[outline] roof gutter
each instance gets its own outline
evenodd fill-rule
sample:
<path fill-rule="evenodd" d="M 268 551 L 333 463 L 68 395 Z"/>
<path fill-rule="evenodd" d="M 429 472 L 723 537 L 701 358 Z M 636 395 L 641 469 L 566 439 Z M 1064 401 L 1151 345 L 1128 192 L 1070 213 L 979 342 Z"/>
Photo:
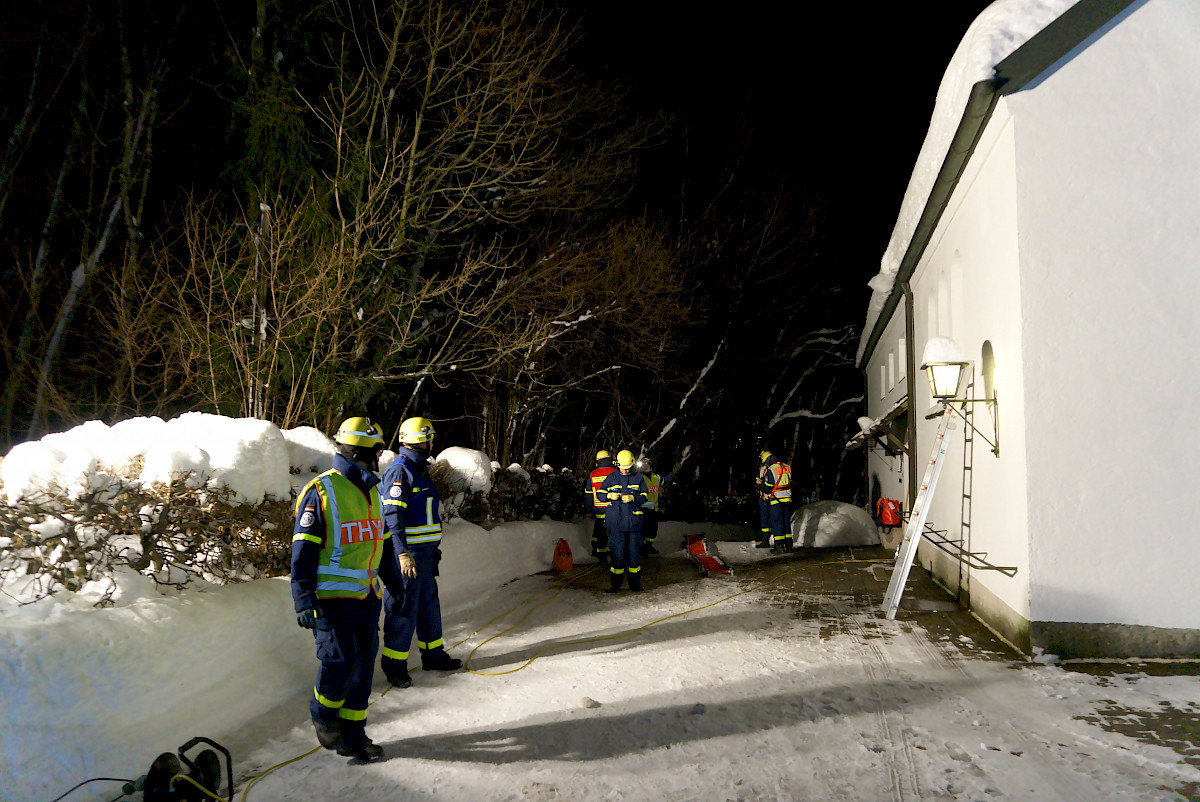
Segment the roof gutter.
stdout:
<path fill-rule="evenodd" d="M 973 85 L 966 106 L 914 233 L 894 278 L 892 290 L 876 320 L 859 363 L 860 368 L 869 361 L 889 321 L 903 297 L 903 287 L 908 284 L 959 182 L 1000 97 L 1019 91 L 1131 6 L 1143 4 L 1149 0 L 1080 0 L 994 67 L 994 78 L 980 81 Z"/>

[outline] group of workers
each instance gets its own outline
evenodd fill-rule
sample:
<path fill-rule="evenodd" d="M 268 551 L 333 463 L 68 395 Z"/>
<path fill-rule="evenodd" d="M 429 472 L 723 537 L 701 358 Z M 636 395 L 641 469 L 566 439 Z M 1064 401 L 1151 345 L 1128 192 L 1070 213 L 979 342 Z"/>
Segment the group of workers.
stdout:
<path fill-rule="evenodd" d="M 594 520 L 591 542 L 591 553 L 601 564 L 608 563 L 610 584 L 607 593 L 618 593 L 627 579 L 629 590 L 636 592 L 644 591 L 641 573 L 641 554 L 659 554 L 654 545 L 658 528 L 658 511 L 664 480 L 653 470 L 648 456 L 636 460 L 630 450 L 618 451 L 615 467 L 608 450 L 600 450 L 596 456 L 596 466 L 591 472 L 584 490 L 585 505 L 591 509 Z"/>
<path fill-rule="evenodd" d="M 314 632 L 319 669 L 309 710 L 320 745 L 365 762 L 381 758 L 384 751 L 365 734 L 365 719 L 379 645 L 379 613 L 384 610 L 384 639 L 381 664 L 389 683 L 402 689 L 413 684 L 406 666 L 414 631 L 424 671 L 455 671 L 462 663 L 444 650 L 437 582 L 441 537 L 440 498 L 428 472 L 435 431 L 428 419 L 414 416 L 400 426 L 398 455 L 378 477 L 384 440 L 378 427 L 364 416 L 344 420 L 336 436 L 332 468 L 309 482 L 297 503 L 291 562 L 291 586 L 298 624 Z"/>
<path fill-rule="evenodd" d="M 313 631 L 319 667 L 309 711 L 320 746 L 364 762 L 380 759 L 384 752 L 364 731 L 379 642 L 379 615 L 384 614 L 381 666 L 389 684 L 403 689 L 413 685 L 407 662 L 415 632 L 423 671 L 456 671 L 463 663 L 445 652 L 437 581 L 442 533 L 439 494 L 429 474 L 435 430 L 428 418 L 412 417 L 400 424 L 398 454 L 379 476 L 384 439 L 379 428 L 364 416 L 346 418 L 337 433 L 332 467 L 309 482 L 297 501 L 291 560 L 291 587 L 298 625 Z M 660 497 L 666 481 L 652 470 L 649 458 L 635 459 L 631 450 L 618 451 L 615 464 L 607 450 L 600 450 L 584 492 L 595 520 L 591 540 L 592 555 L 609 567 L 610 593 L 618 593 L 627 581 L 630 591 L 642 591 L 641 554 L 655 554 Z M 764 450 L 757 479 L 763 546 L 790 552 L 790 468 Z"/>

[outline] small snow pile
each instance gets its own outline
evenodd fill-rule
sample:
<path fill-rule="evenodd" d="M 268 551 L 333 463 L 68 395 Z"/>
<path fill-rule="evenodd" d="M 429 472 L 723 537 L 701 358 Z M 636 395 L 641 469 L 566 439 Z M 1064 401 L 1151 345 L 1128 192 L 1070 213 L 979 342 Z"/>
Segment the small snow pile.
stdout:
<path fill-rule="evenodd" d="M 861 431 L 866 432 L 870 431 L 875 426 L 875 420 L 871 418 L 863 416 L 858 418 L 857 422 L 860 427 Z"/>
<path fill-rule="evenodd" d="M 819 501 L 804 506 L 793 514 L 791 524 L 793 543 L 796 547 L 812 547 L 861 546 L 878 545 L 880 541 L 878 530 L 869 513 L 854 505 L 833 501 Z"/>
<path fill-rule="evenodd" d="M 930 338 L 923 349 L 921 363 L 923 365 L 933 363 L 949 363 L 968 362 L 969 360 L 955 341 L 950 338 L 941 336 Z"/>
<path fill-rule="evenodd" d="M 531 477 L 530 473 L 517 463 L 513 463 L 506 469 L 511 473 L 515 474 L 523 478 L 527 481 L 529 481 Z"/>
<path fill-rule="evenodd" d="M 472 491 L 487 493 L 492 487 L 492 463 L 489 457 L 481 451 L 456 446 L 448 448 L 440 452 L 437 457 L 438 473 L 448 490 L 453 493 Z"/>

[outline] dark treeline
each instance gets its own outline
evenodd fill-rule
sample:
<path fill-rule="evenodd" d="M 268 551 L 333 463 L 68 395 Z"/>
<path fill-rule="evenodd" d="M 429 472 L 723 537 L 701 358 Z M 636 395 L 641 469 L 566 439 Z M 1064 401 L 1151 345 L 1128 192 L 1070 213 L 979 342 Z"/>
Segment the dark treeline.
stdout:
<path fill-rule="evenodd" d="M 677 468 L 677 488 L 713 501 L 747 495 L 759 446 L 766 443 L 793 462 L 798 495 L 853 500 L 861 487 L 859 459 L 842 450 L 859 413 L 861 380 L 853 364 L 860 298 L 846 299 L 822 200 L 753 151 L 753 129 L 734 113 L 700 136 L 690 121 L 597 65 L 579 21 L 531 0 L 282 3 L 277 0 L 126 0 L 110 3 L 67 2 L 16 5 L 4 21 L 0 173 L 0 266 L 6 314 L 0 438 L 4 447 L 91 420 L 198 410 L 333 430 L 341 417 L 366 412 L 393 432 L 405 416 L 423 413 L 438 422 L 440 444 L 479 447 L 497 461 L 586 468 L 597 448 L 645 450 L 662 474 Z"/>

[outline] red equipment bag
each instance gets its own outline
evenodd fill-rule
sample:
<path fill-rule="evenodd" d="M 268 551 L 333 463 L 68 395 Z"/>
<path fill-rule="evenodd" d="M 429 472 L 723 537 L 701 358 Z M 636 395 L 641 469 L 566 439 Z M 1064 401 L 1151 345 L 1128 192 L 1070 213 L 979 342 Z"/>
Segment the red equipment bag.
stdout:
<path fill-rule="evenodd" d="M 565 572 L 573 569 L 573 556 L 568 541 L 560 538 L 555 547 L 552 563 L 552 570 L 556 572 Z"/>
<path fill-rule="evenodd" d="M 900 516 L 900 503 L 897 499 L 880 498 L 877 503 L 878 514 L 881 525 L 890 527 L 899 525 L 901 523 Z"/>

